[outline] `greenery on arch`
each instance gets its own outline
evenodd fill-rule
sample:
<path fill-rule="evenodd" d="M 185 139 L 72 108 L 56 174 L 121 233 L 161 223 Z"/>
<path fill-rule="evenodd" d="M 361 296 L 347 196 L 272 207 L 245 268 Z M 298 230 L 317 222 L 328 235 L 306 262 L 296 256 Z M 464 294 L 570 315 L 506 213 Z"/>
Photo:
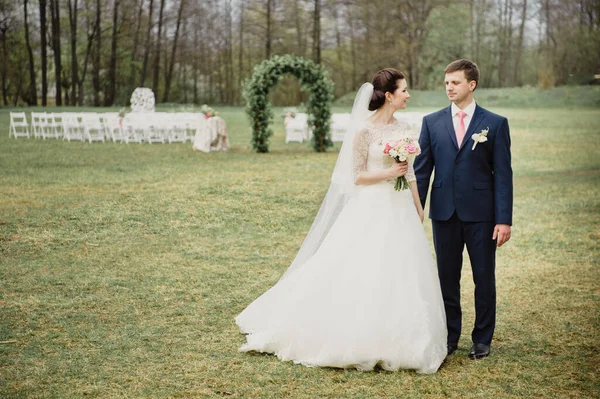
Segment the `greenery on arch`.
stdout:
<path fill-rule="evenodd" d="M 279 82 L 283 75 L 290 74 L 294 76 L 300 81 L 301 90 L 309 92 L 307 107 L 308 124 L 313 133 L 312 144 L 315 151 L 323 152 L 332 145 L 330 132 L 331 104 L 333 100 L 334 85 L 327 72 L 323 67 L 299 56 L 286 55 L 282 56 L 274 56 L 258 65 L 254 69 L 252 77 L 246 83 L 244 89 L 244 97 L 246 101 L 246 112 L 250 119 L 252 130 L 252 144 L 255 151 L 264 153 L 269 151 L 269 139 L 274 132 L 268 125 L 273 119 L 273 111 L 268 98 L 269 90 Z"/>

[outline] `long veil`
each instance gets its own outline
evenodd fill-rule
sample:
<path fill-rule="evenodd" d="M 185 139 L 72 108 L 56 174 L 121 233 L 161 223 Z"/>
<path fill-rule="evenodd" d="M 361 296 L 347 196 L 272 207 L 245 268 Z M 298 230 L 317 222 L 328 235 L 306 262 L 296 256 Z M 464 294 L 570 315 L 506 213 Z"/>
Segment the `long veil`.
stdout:
<path fill-rule="evenodd" d="M 352 110 L 351 119 L 348 125 L 332 176 L 331 184 L 314 221 L 293 262 L 280 279 L 285 278 L 304 264 L 318 249 L 344 207 L 355 191 L 355 178 L 352 166 L 352 148 L 355 134 L 363 127 L 369 115 L 368 106 L 373 94 L 373 85 L 369 83 L 364 83 L 359 90 L 355 98 Z"/>

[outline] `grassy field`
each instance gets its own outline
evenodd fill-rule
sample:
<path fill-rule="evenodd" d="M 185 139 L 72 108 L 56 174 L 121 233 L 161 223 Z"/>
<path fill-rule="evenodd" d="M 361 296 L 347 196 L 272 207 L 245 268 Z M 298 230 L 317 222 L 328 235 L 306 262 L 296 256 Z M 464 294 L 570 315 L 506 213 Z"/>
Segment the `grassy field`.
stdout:
<path fill-rule="evenodd" d="M 326 191 L 337 151 L 316 155 L 307 144 L 284 144 L 282 117 L 278 117 L 270 154 L 255 154 L 249 150 L 250 131 L 242 108 L 218 108 L 227 123 L 232 145 L 229 153 L 194 153 L 190 144 L 150 145 L 97 144 L 8 138 L 8 109 L 0 110 L 0 397 L 5 398 L 166 398 L 210 397 L 251 398 L 587 398 L 600 396 L 599 300 L 600 216 L 600 110 L 493 108 L 509 118 L 512 130 L 515 185 L 515 214 L 512 240 L 498 252 L 498 324 L 491 358 L 471 362 L 467 357 L 473 314 L 471 273 L 466 262 L 463 275 L 464 333 L 459 349 L 434 376 L 420 376 L 408 371 L 394 373 L 308 368 L 278 361 L 274 356 L 236 352 L 243 339 L 233 319 L 250 302 L 275 283 L 294 257 Z M 430 222 L 424 223 L 430 238 Z"/>

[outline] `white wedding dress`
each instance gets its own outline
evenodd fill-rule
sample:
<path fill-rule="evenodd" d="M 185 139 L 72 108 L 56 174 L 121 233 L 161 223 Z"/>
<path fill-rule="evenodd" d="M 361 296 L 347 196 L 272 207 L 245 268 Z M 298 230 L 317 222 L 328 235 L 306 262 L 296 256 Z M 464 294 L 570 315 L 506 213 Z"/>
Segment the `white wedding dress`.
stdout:
<path fill-rule="evenodd" d="M 386 370 L 413 369 L 420 373 L 435 373 L 445 357 L 447 333 L 445 315 L 439 282 L 430 247 L 409 190 L 394 191 L 393 181 L 358 187 L 356 193 L 345 206 L 317 251 L 300 267 L 288 274 L 238 315 L 236 321 L 248 340 L 239 350 L 274 353 L 282 360 L 289 360 L 308 366 L 351 368 L 370 371 L 377 365 Z M 393 160 L 382 153 L 386 142 L 413 134 L 406 122 L 397 121 L 380 129 L 370 124 L 355 137 L 353 149 L 353 166 L 356 173 L 388 168 Z M 412 165 L 406 177 L 409 181 L 414 180 Z"/>

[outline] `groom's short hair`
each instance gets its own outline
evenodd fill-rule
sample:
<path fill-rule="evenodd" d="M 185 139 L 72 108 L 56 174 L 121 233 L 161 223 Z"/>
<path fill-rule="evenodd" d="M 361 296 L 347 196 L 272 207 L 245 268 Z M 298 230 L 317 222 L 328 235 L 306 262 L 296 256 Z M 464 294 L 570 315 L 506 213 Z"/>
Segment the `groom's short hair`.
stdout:
<path fill-rule="evenodd" d="M 479 70 L 476 64 L 469 60 L 464 59 L 460 59 L 452 62 L 445 68 L 444 72 L 445 74 L 454 72 L 459 71 L 464 71 L 465 76 L 468 81 L 476 81 L 476 87 L 478 86 L 479 74 Z"/>

